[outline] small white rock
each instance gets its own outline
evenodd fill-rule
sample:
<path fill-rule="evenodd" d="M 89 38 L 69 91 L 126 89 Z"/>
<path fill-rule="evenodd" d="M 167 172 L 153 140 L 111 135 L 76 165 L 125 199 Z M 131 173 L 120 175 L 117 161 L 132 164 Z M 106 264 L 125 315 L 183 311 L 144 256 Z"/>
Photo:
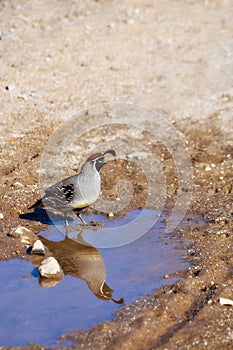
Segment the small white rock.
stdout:
<path fill-rule="evenodd" d="M 211 166 L 207 165 L 206 167 L 205 165 L 205 171 L 209 171 L 212 170 Z"/>
<path fill-rule="evenodd" d="M 19 182 L 15 182 L 14 185 L 14 187 L 18 188 L 22 188 L 25 186 L 23 184 Z"/>
<path fill-rule="evenodd" d="M 134 152 L 132 153 L 127 155 L 127 158 L 132 159 L 144 159 L 151 155 L 150 153 L 146 152 Z"/>
<path fill-rule="evenodd" d="M 111 212 L 107 215 L 110 217 L 114 217 L 114 213 L 112 212 Z"/>
<path fill-rule="evenodd" d="M 39 272 L 42 277 L 50 278 L 61 279 L 63 276 L 63 272 L 59 264 L 55 258 L 53 257 L 48 257 L 47 259 L 43 260 L 39 267 L 38 268 Z"/>
<path fill-rule="evenodd" d="M 30 254 L 41 255 L 45 255 L 45 248 L 43 244 L 40 240 L 36 240 L 32 247 Z"/>
<path fill-rule="evenodd" d="M 233 300 L 226 298 L 220 297 L 219 302 L 221 305 L 228 305 L 233 306 Z"/>
<path fill-rule="evenodd" d="M 27 101 L 28 98 L 27 97 L 25 94 L 18 94 L 18 96 L 17 96 L 19 100 L 22 100 Z"/>
<path fill-rule="evenodd" d="M 20 237 L 23 234 L 32 232 L 30 230 L 23 226 L 19 226 L 15 228 L 12 228 L 9 234 L 10 236 L 14 237 L 18 236 L 16 237 Z"/>
<path fill-rule="evenodd" d="M 11 237 L 18 239 L 23 243 L 29 245 L 27 244 L 32 244 L 35 242 L 36 238 L 36 236 L 34 232 L 23 226 L 19 226 L 15 228 L 12 228 L 8 234 Z"/>
<path fill-rule="evenodd" d="M 4 218 L 4 217 L 3 213 L 0 213 L 0 220 L 3 220 Z"/>

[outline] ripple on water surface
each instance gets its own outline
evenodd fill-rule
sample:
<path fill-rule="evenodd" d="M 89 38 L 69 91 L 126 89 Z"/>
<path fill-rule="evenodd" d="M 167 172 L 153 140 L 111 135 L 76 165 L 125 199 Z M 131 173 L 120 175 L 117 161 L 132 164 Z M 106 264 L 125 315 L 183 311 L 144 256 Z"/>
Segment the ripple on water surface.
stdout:
<path fill-rule="evenodd" d="M 74 240 L 74 230 L 70 235 L 72 239 L 66 238 L 54 227 L 40 233 L 42 240 L 57 259 L 66 275 L 60 282 L 53 286 L 48 285 L 38 277 L 37 270 L 30 262 L 18 259 L 0 262 L 0 278 L 1 282 L 0 297 L 0 308 L 1 312 L 0 325 L 0 346 L 22 346 L 32 343 L 39 343 L 48 346 L 54 345 L 59 336 L 72 329 L 84 328 L 94 325 L 98 322 L 111 319 L 114 315 L 114 311 L 121 307 L 117 302 L 124 298 L 125 303 L 130 303 L 144 294 L 149 293 L 167 283 L 171 283 L 175 279 L 164 280 L 162 275 L 171 273 L 186 268 L 187 264 L 182 260 L 181 255 L 185 251 L 176 249 L 178 242 L 174 237 L 165 234 L 164 221 L 158 220 L 155 226 L 140 238 L 129 244 L 113 248 L 96 248 L 91 245 L 84 245 Z M 90 217 L 103 220 L 108 225 L 122 225 L 139 213 L 136 212 L 129 214 L 127 219 L 121 219 L 111 222 L 104 217 L 98 216 Z M 98 230 L 92 232 L 98 237 Z M 85 231 L 81 237 L 85 240 Z M 87 229 L 87 239 L 90 234 Z"/>

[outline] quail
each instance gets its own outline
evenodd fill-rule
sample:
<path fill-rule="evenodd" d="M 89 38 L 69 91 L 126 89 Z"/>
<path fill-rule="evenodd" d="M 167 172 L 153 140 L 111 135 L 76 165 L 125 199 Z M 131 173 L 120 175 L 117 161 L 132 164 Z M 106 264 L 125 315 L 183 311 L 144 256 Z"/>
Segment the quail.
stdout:
<path fill-rule="evenodd" d="M 77 174 L 66 178 L 58 182 L 45 190 L 45 195 L 31 206 L 27 209 L 42 208 L 47 208 L 65 213 L 65 226 L 68 227 L 68 223 L 67 214 L 72 211 L 76 214 L 84 225 L 87 224 L 81 216 L 81 211 L 91 205 L 97 200 L 100 193 L 101 183 L 101 178 L 99 172 L 106 162 L 104 157 L 107 153 L 116 156 L 116 152 L 113 150 L 108 150 L 105 152 L 92 154 L 85 162 L 82 166 L 81 171 Z"/>
<path fill-rule="evenodd" d="M 84 280 L 93 294 L 97 297 L 103 300 L 111 300 L 115 303 L 120 304 L 124 303 L 124 298 L 117 300 L 112 297 L 114 291 L 106 284 L 106 267 L 102 256 L 96 248 L 90 245 L 81 236 L 78 241 L 67 237 L 63 240 L 58 242 L 57 243 L 42 236 L 39 236 L 40 239 L 58 261 L 65 275 L 69 275 Z"/>

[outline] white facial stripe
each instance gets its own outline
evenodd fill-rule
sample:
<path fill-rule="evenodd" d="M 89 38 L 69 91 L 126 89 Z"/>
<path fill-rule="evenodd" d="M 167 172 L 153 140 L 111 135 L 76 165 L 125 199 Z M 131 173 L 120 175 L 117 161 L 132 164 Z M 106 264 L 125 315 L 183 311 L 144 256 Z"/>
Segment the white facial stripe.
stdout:
<path fill-rule="evenodd" d="M 100 159 L 105 157 L 102 155 L 101 155 L 99 156 L 93 160 L 95 162 Z"/>

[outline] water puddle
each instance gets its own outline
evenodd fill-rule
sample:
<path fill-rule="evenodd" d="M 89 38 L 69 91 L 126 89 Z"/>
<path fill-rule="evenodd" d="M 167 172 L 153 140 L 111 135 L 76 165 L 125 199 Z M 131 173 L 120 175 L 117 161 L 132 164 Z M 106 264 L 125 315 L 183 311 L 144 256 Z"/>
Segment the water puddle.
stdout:
<path fill-rule="evenodd" d="M 97 248 L 90 244 L 94 237 L 98 237 L 99 230 L 87 230 L 81 235 L 72 229 L 67 238 L 58 230 L 52 226 L 47 230 L 40 233 L 41 239 L 57 259 L 66 276 L 58 283 L 52 283 L 40 278 L 36 267 L 30 262 L 18 259 L 0 262 L 0 278 L 1 282 L 0 297 L 0 308 L 1 312 L 0 325 L 0 346 L 24 346 L 30 343 L 37 343 L 44 344 L 48 347 L 54 346 L 58 337 L 70 330 L 89 327 L 99 322 L 111 319 L 124 298 L 125 304 L 135 301 L 138 297 L 151 292 L 165 284 L 173 282 L 175 278 L 165 280 L 162 276 L 184 269 L 188 266 L 181 257 L 185 250 L 175 248 L 181 243 L 173 237 L 165 234 L 164 218 L 157 221 L 156 225 L 140 238 L 129 244 L 113 248 Z M 101 219 L 109 226 L 118 226 L 132 219 L 138 212 L 129 213 L 126 219 L 110 220 L 101 216 L 92 216 L 87 219 Z M 83 239 L 88 245 L 81 244 Z"/>

